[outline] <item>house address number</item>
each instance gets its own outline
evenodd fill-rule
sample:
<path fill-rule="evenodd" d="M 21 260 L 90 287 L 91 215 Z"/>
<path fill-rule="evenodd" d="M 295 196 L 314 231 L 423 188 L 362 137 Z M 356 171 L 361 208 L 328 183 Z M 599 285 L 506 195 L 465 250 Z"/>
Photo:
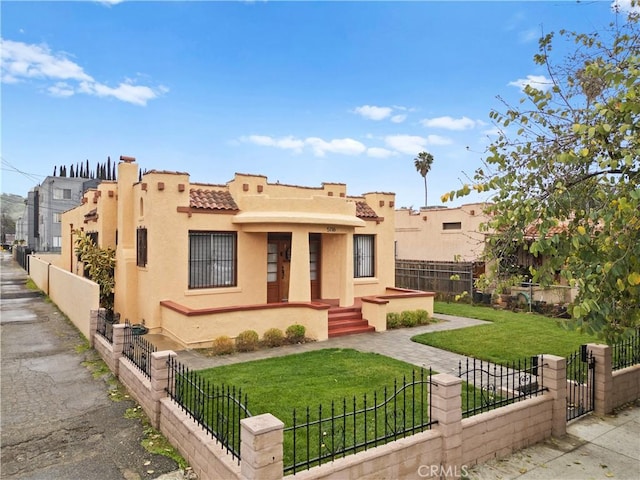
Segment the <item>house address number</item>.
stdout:
<path fill-rule="evenodd" d="M 332 226 L 328 226 L 327 228 L 327 232 L 331 233 L 335 233 L 337 230 L 337 228 Z"/>

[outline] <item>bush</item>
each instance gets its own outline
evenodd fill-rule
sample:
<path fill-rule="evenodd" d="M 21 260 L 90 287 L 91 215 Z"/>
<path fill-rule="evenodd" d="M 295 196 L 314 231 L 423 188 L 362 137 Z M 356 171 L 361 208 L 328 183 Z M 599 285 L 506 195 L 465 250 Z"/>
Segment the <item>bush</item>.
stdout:
<path fill-rule="evenodd" d="M 431 323 L 431 319 L 430 319 L 428 311 L 421 309 L 417 310 L 416 309 L 416 313 L 418 324 L 421 325 L 425 325 Z"/>
<path fill-rule="evenodd" d="M 266 331 L 263 336 L 263 344 L 268 347 L 276 347 L 281 346 L 284 342 L 284 335 L 282 330 L 275 328 L 271 328 Z"/>
<path fill-rule="evenodd" d="M 286 330 L 286 338 L 289 343 L 302 343 L 305 339 L 306 329 L 304 325 L 295 324 L 290 326 Z"/>
<path fill-rule="evenodd" d="M 393 312 L 389 312 L 391 313 L 387 313 L 386 319 L 387 329 L 396 329 L 400 327 L 401 326 L 400 315 L 399 313 Z"/>
<path fill-rule="evenodd" d="M 417 325 L 418 323 L 418 316 L 417 316 L 415 311 L 403 311 L 400 316 L 401 318 L 400 322 L 403 327 L 413 327 Z"/>
<path fill-rule="evenodd" d="M 215 338 L 213 342 L 212 350 L 215 355 L 225 355 L 230 354 L 234 352 L 234 342 L 230 337 L 226 336 L 220 336 Z"/>
<path fill-rule="evenodd" d="M 235 344 L 237 351 L 242 352 L 247 352 L 254 351 L 258 348 L 259 344 L 259 336 L 257 332 L 253 330 L 247 330 L 238 334 L 235 340 Z"/>

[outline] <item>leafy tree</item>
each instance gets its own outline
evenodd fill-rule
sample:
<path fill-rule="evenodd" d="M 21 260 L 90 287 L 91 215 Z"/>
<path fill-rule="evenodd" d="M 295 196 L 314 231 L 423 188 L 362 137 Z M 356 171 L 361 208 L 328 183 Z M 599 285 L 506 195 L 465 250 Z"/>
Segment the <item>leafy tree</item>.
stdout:
<path fill-rule="evenodd" d="M 432 154 L 423 151 L 419 153 L 417 157 L 414 159 L 414 163 L 415 167 L 419 174 L 423 177 L 424 181 L 425 195 L 425 207 L 428 206 L 427 187 L 427 181 L 426 177 L 430 170 L 434 160 L 434 158 Z"/>
<path fill-rule="evenodd" d="M 114 274 L 115 264 L 115 251 L 111 248 L 102 248 L 97 245 L 90 236 L 80 230 L 74 230 L 75 242 L 75 253 L 79 256 L 79 260 L 84 264 L 88 271 L 90 279 L 99 285 L 100 289 L 100 306 L 112 312 L 114 304 L 113 294 L 113 290 L 115 286 L 115 278 Z"/>
<path fill-rule="evenodd" d="M 560 37 L 550 34 L 541 37 L 535 63 L 546 69 L 550 84 L 524 87 L 525 96 L 516 108 L 504 102 L 505 112 L 492 111 L 490 115 L 501 131 L 498 137 L 490 146 L 484 167 L 475 171 L 474 184 L 444 195 L 443 201 L 468 194 L 472 187 L 479 192 L 493 192 L 490 212 L 493 216 L 488 225 L 492 232 L 487 255 L 495 259 L 507 257 L 518 247 L 543 260 L 529 270 L 534 280 L 548 286 L 561 277 L 579 290 L 578 296 L 571 309 L 573 320 L 568 324 L 588 332 L 597 332 L 609 343 L 640 324 L 640 33 L 637 15 L 628 15 L 599 32 L 588 34 L 560 31 Z M 558 64 L 552 60 L 551 53 L 560 38 L 574 43 L 574 51 Z"/>

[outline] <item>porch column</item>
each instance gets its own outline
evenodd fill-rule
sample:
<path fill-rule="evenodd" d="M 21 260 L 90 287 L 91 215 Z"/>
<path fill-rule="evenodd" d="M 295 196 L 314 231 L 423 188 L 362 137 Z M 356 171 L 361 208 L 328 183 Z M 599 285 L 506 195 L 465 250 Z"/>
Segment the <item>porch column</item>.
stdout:
<path fill-rule="evenodd" d="M 354 302 L 354 283 L 353 246 L 353 235 L 349 233 L 350 234 L 342 235 L 344 241 L 342 242 L 341 255 L 342 259 L 340 271 L 340 285 L 339 306 L 351 306 Z"/>
<path fill-rule="evenodd" d="M 292 235 L 290 275 L 288 302 L 307 302 L 311 300 L 310 277 L 309 235 L 307 231 L 293 231 Z"/>

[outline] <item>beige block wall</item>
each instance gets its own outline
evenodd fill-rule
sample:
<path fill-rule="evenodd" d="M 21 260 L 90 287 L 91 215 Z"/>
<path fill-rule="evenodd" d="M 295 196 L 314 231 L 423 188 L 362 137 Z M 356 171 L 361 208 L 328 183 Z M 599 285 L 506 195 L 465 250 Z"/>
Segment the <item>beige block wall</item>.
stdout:
<path fill-rule="evenodd" d="M 613 379 L 611 396 L 613 397 L 612 408 L 616 408 L 624 404 L 640 398 L 640 363 L 623 369 L 613 371 L 612 375 Z"/>
<path fill-rule="evenodd" d="M 420 478 L 420 466 L 440 465 L 442 454 L 442 440 L 440 432 L 436 430 L 430 430 L 383 445 L 357 454 L 338 459 L 330 463 L 291 475 L 283 478 L 290 480 L 313 480 L 378 479 Z"/>
<path fill-rule="evenodd" d="M 508 455 L 517 450 L 541 441 L 551 436 L 552 418 L 552 406 L 553 398 L 549 395 L 542 395 L 462 420 L 462 464 L 468 466 L 486 462 L 493 458 L 500 458 Z"/>
<path fill-rule="evenodd" d="M 326 340 L 328 335 L 327 310 L 311 308 L 307 305 L 288 304 L 279 308 L 268 307 L 245 310 L 238 310 L 200 315 L 187 316 L 166 307 L 162 307 L 162 333 L 170 337 L 189 348 L 202 348 L 211 346 L 213 340 L 218 337 L 224 335 L 234 338 L 241 332 L 247 330 L 255 330 L 261 338 L 268 328 L 278 328 L 285 332 L 287 327 L 294 324 L 300 324 L 306 326 L 306 335 L 317 340 Z"/>
<path fill-rule="evenodd" d="M 29 276 L 39 289 L 48 295 L 49 291 L 49 262 L 37 256 L 31 255 L 29 259 Z"/>
<path fill-rule="evenodd" d="M 221 446 L 187 415 L 183 412 L 179 406 L 169 398 L 160 400 L 161 421 L 160 430 L 170 443 L 175 446 L 201 480 L 223 479 L 227 480 L 240 479 L 240 467 L 237 462 L 232 459 Z"/>
<path fill-rule="evenodd" d="M 422 209 L 418 212 L 407 209 L 396 210 L 395 221 L 395 237 L 397 244 L 396 254 L 399 259 L 442 261 L 455 261 L 458 255 L 460 261 L 474 261 L 479 260 L 484 250 L 485 233 L 480 231 L 480 224 L 489 220 L 482 212 L 485 204 L 481 203 L 475 203 L 453 208 L 438 208 Z M 444 230 L 442 225 L 446 222 L 461 222 L 461 230 Z"/>
<path fill-rule="evenodd" d="M 95 283 L 82 277 L 73 274 L 52 265 L 49 270 L 49 297 L 57 306 L 72 322 L 84 336 L 88 339 L 90 334 L 89 328 L 90 320 L 90 311 L 99 309 L 99 286 Z"/>

